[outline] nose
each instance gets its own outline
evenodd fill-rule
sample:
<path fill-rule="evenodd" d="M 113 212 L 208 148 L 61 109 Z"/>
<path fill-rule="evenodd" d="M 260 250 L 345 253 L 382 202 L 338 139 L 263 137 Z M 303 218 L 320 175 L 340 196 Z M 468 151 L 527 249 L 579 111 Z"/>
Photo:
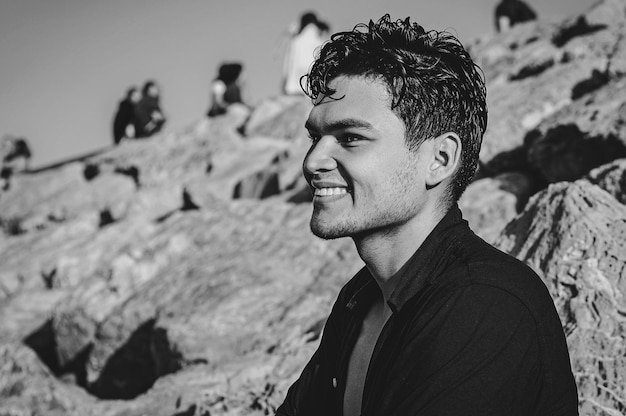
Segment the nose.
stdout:
<path fill-rule="evenodd" d="M 323 136 L 311 146 L 303 162 L 303 170 L 306 175 L 314 175 L 321 172 L 331 171 L 337 168 L 337 163 L 333 155 L 333 144 L 335 141 L 332 136 Z"/>

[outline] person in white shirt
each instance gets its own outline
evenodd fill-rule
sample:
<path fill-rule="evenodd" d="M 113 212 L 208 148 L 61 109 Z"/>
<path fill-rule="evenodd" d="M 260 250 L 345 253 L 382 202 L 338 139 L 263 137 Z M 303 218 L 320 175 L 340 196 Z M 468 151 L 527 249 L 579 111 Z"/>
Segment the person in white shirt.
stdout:
<path fill-rule="evenodd" d="M 300 25 L 298 32 L 293 34 L 288 46 L 284 61 L 283 70 L 283 93 L 287 95 L 304 95 L 300 82 L 300 78 L 307 73 L 315 57 L 315 51 L 320 46 L 328 39 L 329 27 L 325 22 L 318 20 L 317 16 L 311 12 L 307 12 L 301 16 Z"/>

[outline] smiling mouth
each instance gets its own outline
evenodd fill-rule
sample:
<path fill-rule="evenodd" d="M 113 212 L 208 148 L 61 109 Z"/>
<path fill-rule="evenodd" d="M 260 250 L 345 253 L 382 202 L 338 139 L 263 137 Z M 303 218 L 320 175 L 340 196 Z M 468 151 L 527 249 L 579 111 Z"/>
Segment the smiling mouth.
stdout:
<path fill-rule="evenodd" d="M 315 188 L 314 195 L 317 196 L 324 197 L 329 196 L 333 196 L 347 194 L 348 192 L 347 188 L 341 187 L 332 187 L 330 188 Z"/>

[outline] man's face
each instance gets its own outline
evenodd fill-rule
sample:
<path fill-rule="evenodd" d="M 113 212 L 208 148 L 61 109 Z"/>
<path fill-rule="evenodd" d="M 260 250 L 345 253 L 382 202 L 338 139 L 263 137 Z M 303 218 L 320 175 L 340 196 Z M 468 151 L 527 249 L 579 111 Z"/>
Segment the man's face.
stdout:
<path fill-rule="evenodd" d="M 420 149 L 412 153 L 405 144 L 405 125 L 390 108 L 391 98 L 384 83 L 370 78 L 340 76 L 331 82 L 330 86 L 337 90 L 333 97 L 344 97 L 338 100 L 323 97 L 317 101 L 308 118 L 306 125 L 313 142 L 303 164 L 304 174 L 314 193 L 313 203 L 314 207 L 310 225 L 313 233 L 321 238 L 334 238 L 346 236 L 363 236 L 375 232 L 394 232 L 416 218 L 424 206 L 424 182 L 419 180 L 423 175 L 424 163 L 420 157 Z"/>

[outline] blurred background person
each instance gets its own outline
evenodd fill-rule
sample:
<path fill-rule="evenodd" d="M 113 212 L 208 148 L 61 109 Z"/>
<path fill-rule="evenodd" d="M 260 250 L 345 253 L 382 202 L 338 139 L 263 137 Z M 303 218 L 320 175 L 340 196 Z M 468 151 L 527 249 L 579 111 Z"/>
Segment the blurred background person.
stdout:
<path fill-rule="evenodd" d="M 29 144 L 25 138 L 6 134 L 0 141 L 0 190 L 5 190 L 9 189 L 10 183 L 10 178 L 14 172 L 28 172 L 30 161 L 32 154 Z"/>
<path fill-rule="evenodd" d="M 212 81 L 210 89 L 211 99 L 211 106 L 206 116 L 213 117 L 226 113 L 228 107 L 233 104 L 238 103 L 243 104 L 241 83 L 240 78 L 243 68 L 242 64 L 237 62 L 231 63 L 224 63 L 219 66 L 217 77 Z"/>
<path fill-rule="evenodd" d="M 496 30 L 499 32 L 503 32 L 518 24 L 538 19 L 537 18 L 537 13 L 527 4 L 521 0 L 503 0 L 496 6 L 495 13 L 495 20 Z"/>
<path fill-rule="evenodd" d="M 30 147 L 27 141 L 24 137 L 18 137 L 8 134 L 3 136 L 2 140 L 0 142 L 0 151 L 2 166 L 5 167 L 9 166 L 12 171 L 28 171 L 30 161 L 32 154 Z"/>
<path fill-rule="evenodd" d="M 316 49 L 324 43 L 329 37 L 330 28 L 328 24 L 318 19 L 315 13 L 308 12 L 301 15 L 299 29 L 292 31 L 292 35 L 288 45 L 283 64 L 283 81 L 282 85 L 283 93 L 289 95 L 293 95 L 304 94 L 300 85 L 300 78 L 307 73 L 310 66 L 314 59 Z"/>
<path fill-rule="evenodd" d="M 113 123 L 113 134 L 114 144 L 119 144 L 123 138 L 135 138 L 135 125 L 134 121 L 135 113 L 135 108 L 141 98 L 141 95 L 139 91 L 136 87 L 130 87 L 127 92 L 123 100 L 120 101 L 117 112 L 115 115 Z"/>
<path fill-rule="evenodd" d="M 135 131 L 135 137 L 140 138 L 149 137 L 161 130 L 166 121 L 166 119 L 160 107 L 160 93 L 158 85 L 152 80 L 147 80 L 142 89 L 142 96 L 135 108 L 135 115 L 134 119 Z"/>

